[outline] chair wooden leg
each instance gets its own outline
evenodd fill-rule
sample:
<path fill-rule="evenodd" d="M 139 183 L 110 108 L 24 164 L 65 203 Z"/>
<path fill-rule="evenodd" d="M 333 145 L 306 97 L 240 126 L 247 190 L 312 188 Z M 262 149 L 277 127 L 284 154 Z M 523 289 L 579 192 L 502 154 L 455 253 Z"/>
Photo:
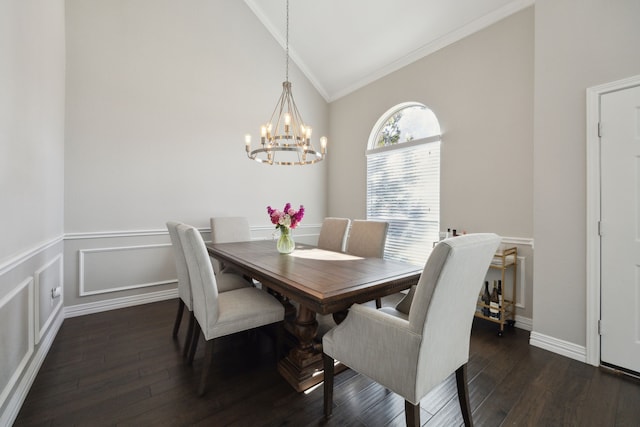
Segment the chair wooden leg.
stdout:
<path fill-rule="evenodd" d="M 473 421 L 471 415 L 471 410 L 468 391 L 467 374 L 467 365 L 466 363 L 456 370 L 456 381 L 457 385 L 458 397 L 463 417 L 465 427 L 473 427 Z"/>
<path fill-rule="evenodd" d="M 182 299 L 178 297 L 178 309 L 176 317 L 172 334 L 172 337 L 175 338 L 177 337 L 182 318 L 185 305 Z"/>
<path fill-rule="evenodd" d="M 405 415 L 406 423 L 407 427 L 420 427 L 420 405 L 419 403 L 415 405 L 405 399 Z"/>
<path fill-rule="evenodd" d="M 278 322 L 274 324 L 275 328 L 275 346 L 276 362 L 279 362 L 283 356 L 284 334 L 284 322 Z"/>
<path fill-rule="evenodd" d="M 195 316 L 193 312 L 191 310 L 190 315 L 188 329 L 187 334 L 185 340 L 183 352 L 183 357 L 185 358 L 188 356 L 193 337 L 194 333 L 195 321 Z"/>
<path fill-rule="evenodd" d="M 191 340 L 191 344 L 187 362 L 187 363 L 190 367 L 193 363 L 194 358 L 197 346 L 199 339 L 200 328 L 197 324 L 194 328 L 194 332 Z"/>
<path fill-rule="evenodd" d="M 198 396 L 203 396 L 206 390 L 206 386 L 210 371 L 213 360 L 213 346 L 214 340 L 212 339 L 206 342 L 206 346 L 205 355 L 203 363 L 203 368 L 200 383 L 198 390 Z"/>
<path fill-rule="evenodd" d="M 324 413 L 327 418 L 331 416 L 333 404 L 333 394 L 334 372 L 334 359 L 326 354 L 323 353 L 324 377 Z"/>

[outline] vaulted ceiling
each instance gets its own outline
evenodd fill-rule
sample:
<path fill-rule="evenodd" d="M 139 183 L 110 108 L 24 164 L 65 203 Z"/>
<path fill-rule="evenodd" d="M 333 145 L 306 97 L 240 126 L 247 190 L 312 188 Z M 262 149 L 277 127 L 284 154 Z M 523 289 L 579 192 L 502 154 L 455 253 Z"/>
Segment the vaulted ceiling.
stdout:
<path fill-rule="evenodd" d="M 289 0 L 289 45 L 290 57 L 305 74 L 327 101 L 333 101 L 363 86 L 526 7 L 533 4 L 533 0 Z M 286 0 L 244 0 L 249 7 L 284 48 L 286 44 Z"/>

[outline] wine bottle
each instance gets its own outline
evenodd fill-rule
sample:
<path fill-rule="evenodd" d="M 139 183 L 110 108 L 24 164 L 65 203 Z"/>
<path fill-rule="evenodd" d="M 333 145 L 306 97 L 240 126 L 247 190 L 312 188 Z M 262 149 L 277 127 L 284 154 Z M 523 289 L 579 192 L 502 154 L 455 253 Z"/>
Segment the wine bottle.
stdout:
<path fill-rule="evenodd" d="M 503 304 L 503 296 L 502 281 L 500 280 L 498 280 L 498 284 L 497 288 L 499 301 L 499 307 L 502 308 Z"/>
<path fill-rule="evenodd" d="M 496 281 L 494 279 L 492 294 L 491 292 L 490 299 L 490 316 L 494 318 L 499 318 L 500 313 L 499 308 L 499 300 Z"/>
<path fill-rule="evenodd" d="M 484 294 L 483 292 L 482 302 L 488 306 L 490 303 L 489 282 L 485 280 Z M 489 317 L 490 313 L 489 311 L 489 307 L 483 307 L 482 311 L 484 316 L 485 316 Z"/>

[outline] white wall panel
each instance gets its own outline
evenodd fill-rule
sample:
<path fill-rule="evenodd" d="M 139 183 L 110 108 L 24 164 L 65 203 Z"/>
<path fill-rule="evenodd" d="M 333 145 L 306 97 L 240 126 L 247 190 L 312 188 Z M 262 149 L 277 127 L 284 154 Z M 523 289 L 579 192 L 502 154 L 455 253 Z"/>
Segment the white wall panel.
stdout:
<path fill-rule="evenodd" d="M 38 344 L 63 306 L 63 264 L 62 253 L 54 258 L 35 272 L 35 343 Z M 61 294 L 53 298 L 52 291 L 56 290 Z"/>
<path fill-rule="evenodd" d="M 176 283 L 175 264 L 171 244 L 163 244 L 85 249 L 79 250 L 79 284 L 80 296 L 108 293 L 132 289 Z"/>
<path fill-rule="evenodd" d="M 0 393 L 6 393 L 0 397 L 0 426 L 10 425 L 18 412 L 62 322 L 63 317 L 63 306 L 62 297 L 52 300 L 46 296 L 51 287 L 62 286 L 63 252 L 62 236 L 51 241 L 35 247 L 13 257 L 10 263 L 0 266 Z"/>
<path fill-rule="evenodd" d="M 34 340 L 33 317 L 34 312 L 33 283 L 33 277 L 29 277 L 15 287 L 13 291 L 4 296 L 0 301 L 0 351 L 0 408 L 4 404 L 13 388 L 24 371 L 34 350 Z"/>

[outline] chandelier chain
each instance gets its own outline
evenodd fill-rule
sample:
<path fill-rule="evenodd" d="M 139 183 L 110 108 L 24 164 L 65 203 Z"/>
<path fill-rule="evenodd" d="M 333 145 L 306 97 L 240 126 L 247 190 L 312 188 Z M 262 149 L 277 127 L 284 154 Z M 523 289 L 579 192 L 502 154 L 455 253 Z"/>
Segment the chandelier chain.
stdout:
<path fill-rule="evenodd" d="M 285 81 L 289 81 L 289 0 L 287 0 L 286 3 L 286 77 Z"/>

